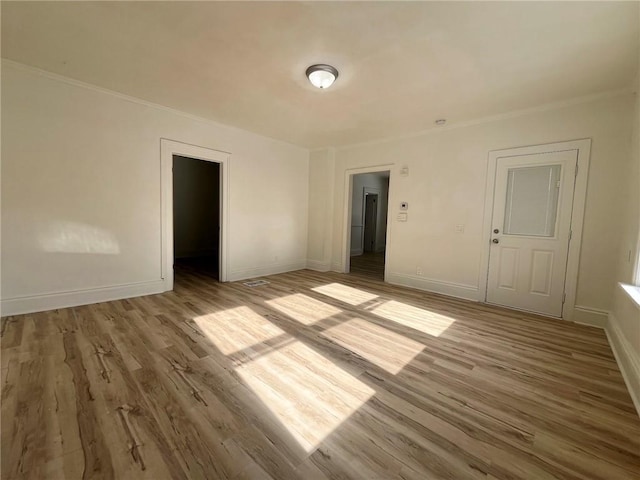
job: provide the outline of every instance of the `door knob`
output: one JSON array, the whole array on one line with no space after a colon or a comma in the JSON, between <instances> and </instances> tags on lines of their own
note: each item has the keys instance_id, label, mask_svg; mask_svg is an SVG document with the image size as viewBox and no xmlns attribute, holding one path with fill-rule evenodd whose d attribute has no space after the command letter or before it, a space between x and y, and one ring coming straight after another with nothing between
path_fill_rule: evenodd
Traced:
<instances>
[{"instance_id":1,"label":"door knob","mask_svg":"<svg viewBox=\"0 0 640 480\"><path fill-rule=\"evenodd\" d=\"M495 234L498 234L499 232L499 228L498 230L497 228L493 230L494 235Z\"/></svg>"},{"instance_id":2,"label":"door knob","mask_svg":"<svg viewBox=\"0 0 640 480\"><path fill-rule=\"evenodd\" d=\"M493 240L492 238L492 242L495 244L498 244L499 243L499 239L495 238Z\"/></svg>"}]
</instances>

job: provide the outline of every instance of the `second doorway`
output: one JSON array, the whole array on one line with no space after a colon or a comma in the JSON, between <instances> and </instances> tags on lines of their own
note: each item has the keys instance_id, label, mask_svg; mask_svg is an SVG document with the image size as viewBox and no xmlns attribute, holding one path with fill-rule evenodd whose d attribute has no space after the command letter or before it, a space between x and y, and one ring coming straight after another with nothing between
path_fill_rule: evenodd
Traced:
<instances>
[{"instance_id":1,"label":"second doorway","mask_svg":"<svg viewBox=\"0 0 640 480\"><path fill-rule=\"evenodd\" d=\"M356 174L352 178L353 184L352 188L350 266L350 273L371 278L384 280L386 242L389 181L390 171Z\"/></svg>"},{"instance_id":2,"label":"second doorway","mask_svg":"<svg viewBox=\"0 0 640 480\"><path fill-rule=\"evenodd\" d=\"M219 163L174 155L173 160L173 213L174 235L174 269L177 275L182 271L198 272L219 281L220 275L220 208L221 188Z\"/></svg>"}]
</instances>

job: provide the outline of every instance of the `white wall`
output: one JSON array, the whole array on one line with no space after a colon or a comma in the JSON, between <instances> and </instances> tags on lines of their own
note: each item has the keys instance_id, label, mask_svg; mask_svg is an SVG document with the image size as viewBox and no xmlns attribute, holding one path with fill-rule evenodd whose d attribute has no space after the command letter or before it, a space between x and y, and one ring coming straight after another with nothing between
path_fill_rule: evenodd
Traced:
<instances>
[{"instance_id":1,"label":"white wall","mask_svg":"<svg viewBox=\"0 0 640 480\"><path fill-rule=\"evenodd\" d=\"M419 136L339 149L335 152L335 166L329 163L322 175L333 175L336 185L333 204L326 203L332 210L333 225L331 245L333 268L340 268L343 233L344 178L346 169L388 164L393 164L389 201L391 205L386 267L388 281L478 300L480 279L480 258L485 239L481 237L488 151L583 138L593 138L576 305L584 307L591 314L605 316L611 305L611 289L616 277L616 266L621 253L615 239L619 238L624 221L619 212L624 208L624 193L619 186L627 180L626 164L630 154L630 132L633 97L624 93L587 102L534 112L463 127L435 130ZM401 201L409 201L408 222L400 223L395 220L397 207ZM402 166L409 167L409 175L405 177L398 174ZM454 232L456 224L464 224L464 234ZM423 276L416 276L416 267L422 268Z\"/></svg>"},{"instance_id":2,"label":"white wall","mask_svg":"<svg viewBox=\"0 0 640 480\"><path fill-rule=\"evenodd\" d=\"M308 182L309 194L308 216L309 224L309 229L307 251L308 255L307 266L318 271L327 271L331 269L333 235L332 231L334 222L333 218L335 182L334 176L335 164L335 151L330 149L311 152L309 163L309 178Z\"/></svg>"},{"instance_id":3,"label":"white wall","mask_svg":"<svg viewBox=\"0 0 640 480\"><path fill-rule=\"evenodd\" d=\"M623 221L623 228L619 247L621 254L618 259L616 279L611 285L614 289L612 305L608 319L607 330L611 343L639 414L640 413L640 280L637 276L640 265L640 70L635 83L634 113L631 137L631 153L624 168L626 179L620 186L625 200L625 208L621 213ZM636 301L629 293L633 287L628 284L636 284Z\"/></svg>"},{"instance_id":4,"label":"white wall","mask_svg":"<svg viewBox=\"0 0 640 480\"><path fill-rule=\"evenodd\" d=\"M375 189L379 194L378 203L375 248L377 252L384 251L386 242L386 233L388 198L388 174L380 173L367 173L353 175L351 227L351 255L359 255L363 253L364 227L364 188Z\"/></svg>"},{"instance_id":5,"label":"white wall","mask_svg":"<svg viewBox=\"0 0 640 480\"><path fill-rule=\"evenodd\" d=\"M307 245L308 185L308 150L96 89L91 88L9 62L2 62L2 288L3 314L27 308L49 308L56 303L105 298L98 293L108 291L111 297L151 291L159 284L161 268L160 234L160 138L166 138L231 153L229 199L229 277L235 279L305 267Z\"/></svg>"},{"instance_id":6,"label":"white wall","mask_svg":"<svg viewBox=\"0 0 640 480\"><path fill-rule=\"evenodd\" d=\"M637 410L640 415L640 311L639 294L634 301L627 291L631 287L617 284L614 292L613 303L606 328L610 343L616 357Z\"/></svg>"}]
</instances>

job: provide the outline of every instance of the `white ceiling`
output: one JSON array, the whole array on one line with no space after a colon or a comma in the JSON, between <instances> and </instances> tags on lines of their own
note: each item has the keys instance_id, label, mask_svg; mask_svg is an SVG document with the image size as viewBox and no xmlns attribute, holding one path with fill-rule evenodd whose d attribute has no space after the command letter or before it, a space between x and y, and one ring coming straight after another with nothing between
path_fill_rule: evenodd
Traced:
<instances>
[{"instance_id":1,"label":"white ceiling","mask_svg":"<svg viewBox=\"0 0 640 480\"><path fill-rule=\"evenodd\" d=\"M337 146L412 133L431 128L438 117L453 123L630 86L638 64L638 2L534 2L530 3L438 2L163 2L2 2L2 57L305 147ZM340 70L340 77L331 89L323 91L311 87L303 72L312 63L330 63Z\"/></svg>"}]
</instances>

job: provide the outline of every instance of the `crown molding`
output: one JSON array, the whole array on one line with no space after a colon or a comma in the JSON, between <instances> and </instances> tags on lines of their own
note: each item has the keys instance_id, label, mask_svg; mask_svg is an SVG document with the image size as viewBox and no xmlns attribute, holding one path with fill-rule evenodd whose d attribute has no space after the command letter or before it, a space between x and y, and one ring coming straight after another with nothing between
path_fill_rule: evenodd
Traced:
<instances>
[{"instance_id":1,"label":"crown molding","mask_svg":"<svg viewBox=\"0 0 640 480\"><path fill-rule=\"evenodd\" d=\"M442 132L491 123L500 121L544 112L563 109L572 106L589 103L601 100L634 93L633 88L629 86L625 88L603 92L545 104L534 107L510 111L508 112L457 122L444 126L436 126L416 132L390 137L340 146L315 149L311 151L333 148L338 151L346 150L359 147L376 145L401 140L415 138L428 135L436 134Z\"/></svg>"},{"instance_id":2,"label":"crown molding","mask_svg":"<svg viewBox=\"0 0 640 480\"><path fill-rule=\"evenodd\" d=\"M220 122L179 110L163 105L148 101L112 90L55 73L8 59L1 58L2 68L9 67L66 84L75 86L108 95L126 101L183 117L197 122L240 133L247 134L270 141L309 152L309 148L284 141Z\"/></svg>"},{"instance_id":3,"label":"crown molding","mask_svg":"<svg viewBox=\"0 0 640 480\"><path fill-rule=\"evenodd\" d=\"M130 102L159 110L220 128L252 135L261 138L284 145L301 149L311 153L331 149L338 151L360 147L380 144L434 134L440 132L480 125L533 114L560 109L576 105L594 102L600 100L635 93L633 84L627 87L545 104L533 107L457 122L444 126L436 126L415 132L379 139L337 146L309 147L295 144L229 125L166 106L148 101L112 90L78 80L2 57L2 66L8 66L40 76L71 85L109 95Z\"/></svg>"}]
</instances>

